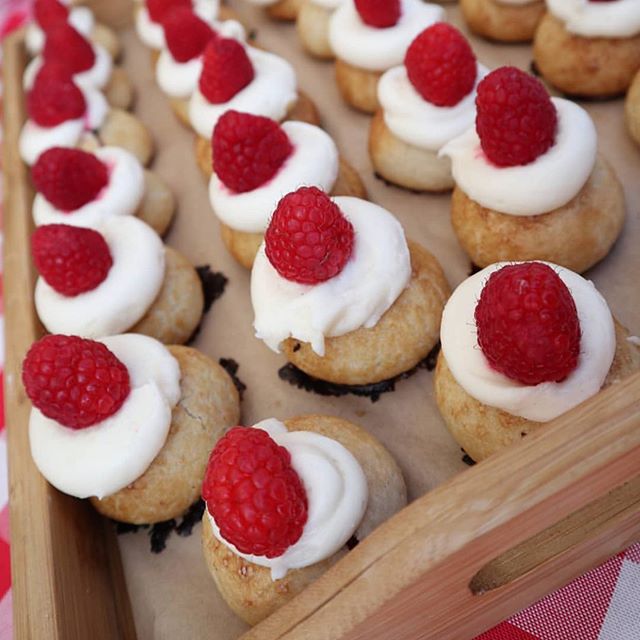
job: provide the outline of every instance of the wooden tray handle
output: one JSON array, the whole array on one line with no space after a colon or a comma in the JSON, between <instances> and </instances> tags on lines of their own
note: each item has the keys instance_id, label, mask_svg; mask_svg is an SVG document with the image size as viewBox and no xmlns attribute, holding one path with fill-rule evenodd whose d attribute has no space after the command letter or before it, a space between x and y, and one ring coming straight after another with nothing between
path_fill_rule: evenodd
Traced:
<instances>
[{"instance_id":1,"label":"wooden tray handle","mask_svg":"<svg viewBox=\"0 0 640 640\"><path fill-rule=\"evenodd\" d=\"M302 594L243 636L242 640L308 639L327 640L336 638L466 640L483 631L606 559L640 537L640 374L635 374L554 421L545 429L468 470L420 498L378 529Z\"/></svg>"}]
</instances>

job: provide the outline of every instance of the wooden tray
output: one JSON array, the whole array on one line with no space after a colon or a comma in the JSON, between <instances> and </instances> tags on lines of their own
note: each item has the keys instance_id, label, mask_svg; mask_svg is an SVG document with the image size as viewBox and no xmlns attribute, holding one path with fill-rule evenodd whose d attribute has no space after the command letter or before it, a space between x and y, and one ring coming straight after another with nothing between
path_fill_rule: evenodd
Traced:
<instances>
[{"instance_id":1,"label":"wooden tray","mask_svg":"<svg viewBox=\"0 0 640 640\"><path fill-rule=\"evenodd\" d=\"M544 432L527 438L523 443L461 473L416 500L381 527L295 600L246 634L243 639L308 638L431 638L441 640L470 638L606 559L640 537L640 375L636 375L553 422ZM34 275L29 249L32 192L26 169L19 159L17 140L25 114L20 80L25 63L22 32L8 38L4 47L5 129L5 239L4 248L6 336L5 396L10 456L10 504L15 638L41 640L136 638L136 632L114 528L83 502L58 493L43 480L30 459L27 426L30 405L20 382L21 361L30 344L43 333L32 304ZM102 19L116 26L127 24L131 8L122 0L92 3Z\"/></svg>"}]
</instances>

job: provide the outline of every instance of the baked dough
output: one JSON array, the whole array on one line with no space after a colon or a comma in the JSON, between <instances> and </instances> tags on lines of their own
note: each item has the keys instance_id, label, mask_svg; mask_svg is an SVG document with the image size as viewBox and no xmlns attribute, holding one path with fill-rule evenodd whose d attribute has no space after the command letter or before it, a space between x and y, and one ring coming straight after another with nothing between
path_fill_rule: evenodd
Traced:
<instances>
[{"instance_id":1,"label":"baked dough","mask_svg":"<svg viewBox=\"0 0 640 640\"><path fill-rule=\"evenodd\" d=\"M193 266L183 255L170 247L165 246L165 277L159 293L143 318L128 331L147 335L156 339L165 344L183 344L191 337L201 320L204 308L204 299L201 282Z\"/></svg>"},{"instance_id":2,"label":"baked dough","mask_svg":"<svg viewBox=\"0 0 640 640\"><path fill-rule=\"evenodd\" d=\"M411 369L429 354L438 341L442 311L450 293L450 287L436 258L420 245L410 241L409 246L412 270L411 279L407 287L374 327L368 329L363 327L341 336L325 338L325 354L322 358L314 352L309 344L290 338L283 342L282 349L287 360L306 373L316 378L338 384L355 385L371 384L392 378Z\"/></svg>"},{"instance_id":3,"label":"baked dough","mask_svg":"<svg viewBox=\"0 0 640 640\"><path fill-rule=\"evenodd\" d=\"M298 99L285 116L284 120L290 120L306 122L318 126L320 125L320 117L317 108L311 99L304 92L298 92ZM207 180L210 178L212 171L212 149L211 140L197 135L195 142L196 160L201 171Z\"/></svg>"},{"instance_id":4,"label":"baked dough","mask_svg":"<svg viewBox=\"0 0 640 640\"><path fill-rule=\"evenodd\" d=\"M484 404L469 395L457 382L451 372L442 351L438 358L434 379L435 395L438 406L447 427L455 439L469 456L476 461L481 461L497 451L544 427L545 423L532 421ZM616 340L616 351L613 362L604 383L603 388L616 383L640 369L640 349L627 340L629 332L615 320Z\"/></svg>"},{"instance_id":5,"label":"baked dough","mask_svg":"<svg viewBox=\"0 0 640 640\"><path fill-rule=\"evenodd\" d=\"M441 192L453 189L454 181L451 172L451 160L447 157L438 157L438 152L413 146L397 138L385 123L383 112L379 109L372 120L369 133L369 154L376 173L389 182L408 189L419 191Z\"/></svg>"},{"instance_id":6,"label":"baked dough","mask_svg":"<svg viewBox=\"0 0 640 640\"><path fill-rule=\"evenodd\" d=\"M154 229L160 236L164 236L169 228L174 216L176 205L176 201L172 192L164 180L157 174L146 169L144 173L145 189L143 198L135 214L138 217Z\"/></svg>"},{"instance_id":7,"label":"baked dough","mask_svg":"<svg viewBox=\"0 0 640 640\"><path fill-rule=\"evenodd\" d=\"M135 524L148 524L163 521L180 516L199 498L203 479L210 452L225 430L238 424L240 411L238 393L228 374L215 362L195 349L181 346L169 346L169 350L179 363L181 375L181 398L173 410L170 430L164 446L144 474L128 486L114 494L103 499L91 498L92 505L105 516L124 522Z\"/></svg>"},{"instance_id":8,"label":"baked dough","mask_svg":"<svg viewBox=\"0 0 640 640\"><path fill-rule=\"evenodd\" d=\"M264 233L253 233L236 230L221 222L220 224L222 240L229 251L236 260L247 269L251 269L256 255L264 237ZM338 176L331 193L334 196L351 196L366 200L367 192L357 171L341 157Z\"/></svg>"},{"instance_id":9,"label":"baked dough","mask_svg":"<svg viewBox=\"0 0 640 640\"><path fill-rule=\"evenodd\" d=\"M517 5L504 4L496 0L461 0L460 5L463 17L471 31L483 37L500 42L527 42L532 40L537 26L545 12L545 4L543 0L537 0L529 4Z\"/></svg>"},{"instance_id":10,"label":"baked dough","mask_svg":"<svg viewBox=\"0 0 640 640\"><path fill-rule=\"evenodd\" d=\"M298 15L303 0L278 0L280 1L266 7L266 11L269 16L274 19L284 21L295 21Z\"/></svg>"},{"instance_id":11,"label":"baked dough","mask_svg":"<svg viewBox=\"0 0 640 640\"><path fill-rule=\"evenodd\" d=\"M360 68L352 65L336 57L335 66L335 74L337 85L343 98L348 104L356 109L372 115L380 107L377 95L377 88L378 82L383 72L372 71Z\"/></svg>"},{"instance_id":12,"label":"baked dough","mask_svg":"<svg viewBox=\"0 0 640 640\"><path fill-rule=\"evenodd\" d=\"M300 8L297 19L297 32L302 45L305 50L313 56L320 59L329 60L334 59L334 54L329 41L329 22L333 11L314 3L312 0L304 0Z\"/></svg>"},{"instance_id":13,"label":"baked dough","mask_svg":"<svg viewBox=\"0 0 640 640\"><path fill-rule=\"evenodd\" d=\"M210 572L222 596L233 611L249 624L256 624L290 600L347 553L346 547L325 560L305 568L289 571L283 579L272 582L270 570L242 559L214 537L206 510L203 519L202 542L205 559ZM337 440L354 455L362 467L367 479L369 498L364 516L355 533L357 540L362 540L378 526L407 504L406 487L400 470L393 458L380 442L360 427L339 418L317 415L308 415L285 420L284 424L291 431L312 431Z\"/></svg>"},{"instance_id":14,"label":"baked dough","mask_svg":"<svg viewBox=\"0 0 640 640\"><path fill-rule=\"evenodd\" d=\"M124 110L130 109L133 103L134 95L134 90L133 85L126 71L122 67L114 66L109 80L103 92L108 102L112 107Z\"/></svg>"},{"instance_id":15,"label":"baked dough","mask_svg":"<svg viewBox=\"0 0 640 640\"><path fill-rule=\"evenodd\" d=\"M626 91L640 65L640 35L627 38L587 38L573 35L566 31L561 21L547 13L539 24L534 40L534 61L538 69L545 79L560 90L571 95L589 97L605 97L619 95Z\"/></svg>"},{"instance_id":16,"label":"baked dough","mask_svg":"<svg viewBox=\"0 0 640 640\"><path fill-rule=\"evenodd\" d=\"M95 151L102 146L114 146L123 148L133 154L143 166L148 166L155 152L155 146L151 134L145 125L135 116L121 109L111 108L108 112L105 120L100 128L94 133L85 134L79 142L78 147L88 151Z\"/></svg>"},{"instance_id":17,"label":"baked dough","mask_svg":"<svg viewBox=\"0 0 640 640\"><path fill-rule=\"evenodd\" d=\"M633 80L628 92L625 103L625 115L627 127L631 136L636 143L640 144L640 69Z\"/></svg>"},{"instance_id":18,"label":"baked dough","mask_svg":"<svg viewBox=\"0 0 640 640\"><path fill-rule=\"evenodd\" d=\"M585 186L569 203L548 213L534 216L509 215L485 208L471 199L458 187L454 189L451 206L452 225L460 243L475 265L482 268L496 262L509 261L543 260L555 263L580 273L588 269L607 255L622 229L625 216L625 205L622 187L612 168L602 156L598 155L594 169Z\"/></svg>"}]
</instances>

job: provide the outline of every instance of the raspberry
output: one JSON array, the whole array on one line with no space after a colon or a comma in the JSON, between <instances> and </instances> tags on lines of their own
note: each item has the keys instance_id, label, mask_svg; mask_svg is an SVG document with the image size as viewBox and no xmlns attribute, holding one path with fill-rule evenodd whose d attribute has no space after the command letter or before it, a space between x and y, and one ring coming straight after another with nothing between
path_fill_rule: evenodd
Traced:
<instances>
[{"instance_id":1,"label":"raspberry","mask_svg":"<svg viewBox=\"0 0 640 640\"><path fill-rule=\"evenodd\" d=\"M67 212L75 210L94 200L107 184L109 180L108 169L94 154L78 149L54 147L41 154L32 169L32 179L37 191L41 193L48 201L58 209Z\"/></svg>"},{"instance_id":2,"label":"raspberry","mask_svg":"<svg viewBox=\"0 0 640 640\"><path fill-rule=\"evenodd\" d=\"M284 196L280 201L265 234L265 249L268 259L280 275L286 279L305 284L315 284L328 280L341 272L351 255L354 241L354 232L352 224L346 219L337 205L322 191L315 187L301 187L296 191Z\"/></svg>"},{"instance_id":3,"label":"raspberry","mask_svg":"<svg viewBox=\"0 0 640 640\"><path fill-rule=\"evenodd\" d=\"M81 118L86 111L86 104L83 94L70 78L57 77L58 71L54 72L42 72L37 75L33 86L27 96L27 111L30 119L40 126L45 127L53 127L68 120Z\"/></svg>"},{"instance_id":4,"label":"raspberry","mask_svg":"<svg viewBox=\"0 0 640 640\"><path fill-rule=\"evenodd\" d=\"M498 166L512 166L528 164L547 151L554 143L557 124L557 116L555 108L542 84L531 76L513 67L502 67L487 75L478 85L476 101L477 112L476 119L476 127L483 151L491 162Z\"/></svg>"},{"instance_id":5,"label":"raspberry","mask_svg":"<svg viewBox=\"0 0 640 640\"><path fill-rule=\"evenodd\" d=\"M307 500L306 493L298 475L291 465L290 454L284 447L277 445L265 431L256 428L234 427L216 445L211 454L203 483L202 494L209 512L214 519L224 539L234 545L241 553L273 558L281 555L300 538L307 519Z\"/></svg>"},{"instance_id":6,"label":"raspberry","mask_svg":"<svg viewBox=\"0 0 640 640\"><path fill-rule=\"evenodd\" d=\"M177 7L184 7L191 8L192 4L192 0L146 0L146 6L150 17L153 22L162 23L167 13L171 10Z\"/></svg>"},{"instance_id":7,"label":"raspberry","mask_svg":"<svg viewBox=\"0 0 640 640\"><path fill-rule=\"evenodd\" d=\"M34 4L34 16L36 21L42 30L47 31L61 22L66 24L68 17L69 11L67 7L58 0L36 0Z\"/></svg>"},{"instance_id":8,"label":"raspberry","mask_svg":"<svg viewBox=\"0 0 640 640\"><path fill-rule=\"evenodd\" d=\"M104 344L75 336L47 335L32 345L23 362L22 379L27 394L33 403L45 416L73 429L79 429L91 426L115 414L126 399L130 390L129 374L127 368Z\"/></svg>"},{"instance_id":9,"label":"raspberry","mask_svg":"<svg viewBox=\"0 0 640 640\"><path fill-rule=\"evenodd\" d=\"M438 106L454 106L472 91L476 80L477 70L476 60L470 45L461 33L452 26L444 23L436 23L417 36L408 48L404 61L410 82L425 100Z\"/></svg>"},{"instance_id":10,"label":"raspberry","mask_svg":"<svg viewBox=\"0 0 640 640\"><path fill-rule=\"evenodd\" d=\"M201 55L206 45L216 34L209 25L192 12L191 8L180 6L170 11L165 17L163 24L167 46L174 59L182 64Z\"/></svg>"},{"instance_id":11,"label":"raspberry","mask_svg":"<svg viewBox=\"0 0 640 640\"><path fill-rule=\"evenodd\" d=\"M43 55L45 61L53 60L67 66L73 74L80 73L92 68L95 62L95 54L91 44L76 30L66 22L57 24L47 32Z\"/></svg>"},{"instance_id":12,"label":"raspberry","mask_svg":"<svg viewBox=\"0 0 640 640\"><path fill-rule=\"evenodd\" d=\"M252 190L268 182L278 171L293 150L292 146L286 134L277 122L265 117L231 111L226 112L218 121L214 129L212 141L213 155L213 169L223 183L231 190L241 193Z\"/></svg>"},{"instance_id":13,"label":"raspberry","mask_svg":"<svg viewBox=\"0 0 640 640\"><path fill-rule=\"evenodd\" d=\"M104 281L113 263L109 248L101 234L92 229L60 224L51 224L38 227L34 232L31 239L31 247L35 266L47 283L59 293L65 296L72 297L95 288Z\"/></svg>"},{"instance_id":14,"label":"raspberry","mask_svg":"<svg viewBox=\"0 0 640 640\"><path fill-rule=\"evenodd\" d=\"M401 9L400 0L355 0L355 6L359 15L364 23L370 26L378 28L384 28L391 27L397 24L401 14Z\"/></svg>"},{"instance_id":15,"label":"raspberry","mask_svg":"<svg viewBox=\"0 0 640 640\"><path fill-rule=\"evenodd\" d=\"M227 102L254 79L254 70L251 62L243 46L235 40L227 38L213 38L205 47L203 67L199 81L199 87L201 92L208 101L213 104L218 104Z\"/></svg>"},{"instance_id":16,"label":"raspberry","mask_svg":"<svg viewBox=\"0 0 640 640\"><path fill-rule=\"evenodd\" d=\"M493 368L512 379L527 385L536 385L543 382L561 382L576 368L580 349L581 330L574 301L567 287L553 269L543 263L530 262L506 266L493 273L486 282L475 310L478 342L485 356Z\"/></svg>"}]
</instances>

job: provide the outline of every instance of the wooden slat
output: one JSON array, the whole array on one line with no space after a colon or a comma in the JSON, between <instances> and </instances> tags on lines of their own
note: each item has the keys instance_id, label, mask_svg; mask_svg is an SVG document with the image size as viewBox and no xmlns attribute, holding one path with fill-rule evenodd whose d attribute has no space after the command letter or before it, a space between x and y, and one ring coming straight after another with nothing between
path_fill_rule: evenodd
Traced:
<instances>
[{"instance_id":1,"label":"wooden slat","mask_svg":"<svg viewBox=\"0 0 640 640\"><path fill-rule=\"evenodd\" d=\"M472 637L572 579L640 538L640 373L593 398L519 444L462 473L415 502L375 531L372 535L297 598L243 636L242 640L365 638L461 640Z\"/></svg>"},{"instance_id":2,"label":"wooden slat","mask_svg":"<svg viewBox=\"0 0 640 640\"><path fill-rule=\"evenodd\" d=\"M21 82L25 59L21 32L6 39L4 46L4 239L5 322L6 334L5 391L9 454L11 550L13 582L14 634L16 639L45 640L112 640L116 638L134 640L136 635L114 531L87 503L61 494L49 486L36 469L31 459L27 428L30 405L20 382L21 362L29 346L42 333L32 305L34 277L29 248L31 225L30 205L32 197L27 170L18 157L18 137L24 117Z\"/></svg>"}]
</instances>

